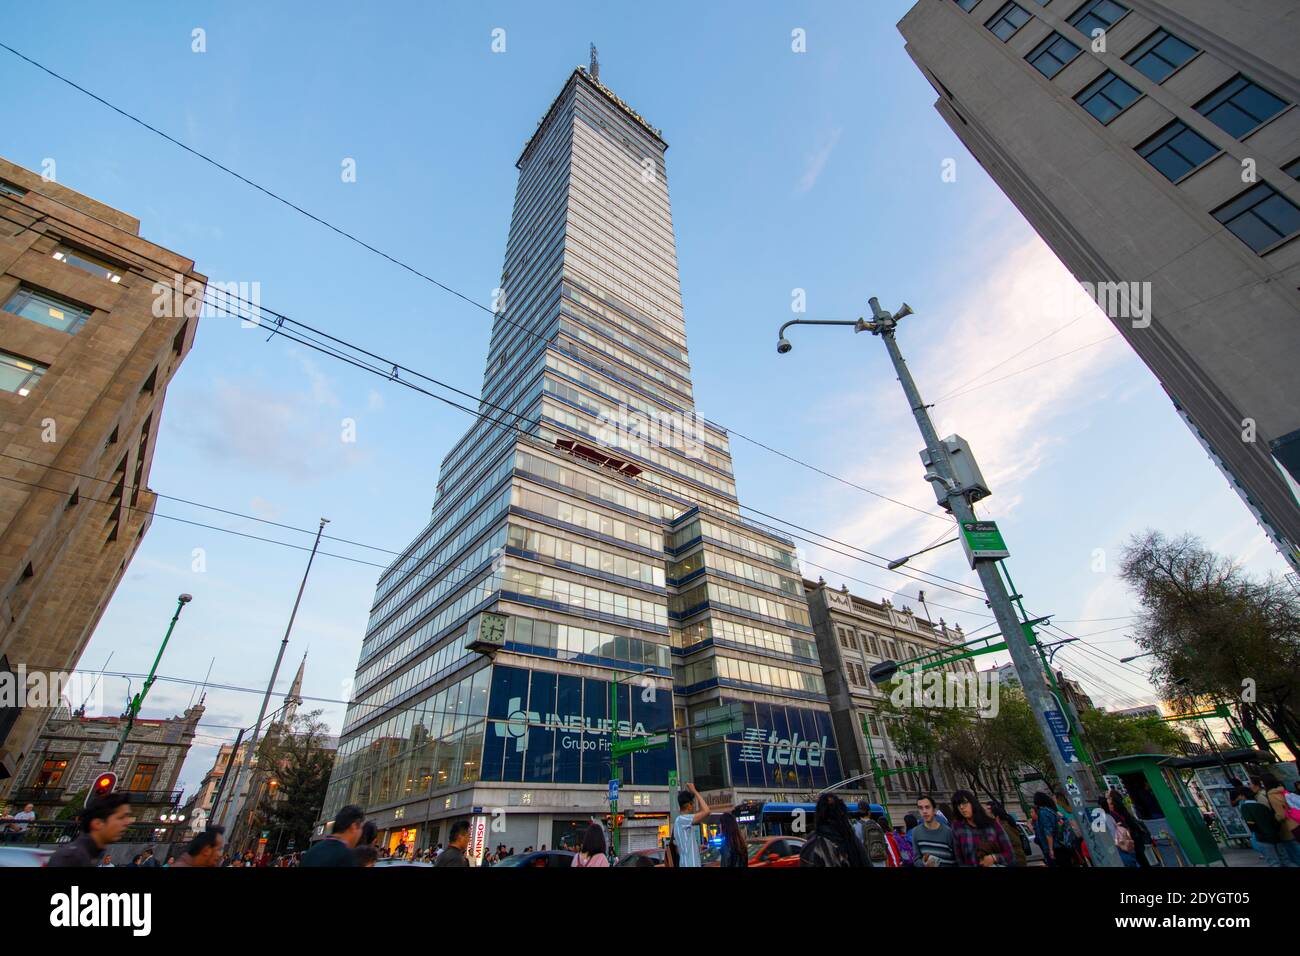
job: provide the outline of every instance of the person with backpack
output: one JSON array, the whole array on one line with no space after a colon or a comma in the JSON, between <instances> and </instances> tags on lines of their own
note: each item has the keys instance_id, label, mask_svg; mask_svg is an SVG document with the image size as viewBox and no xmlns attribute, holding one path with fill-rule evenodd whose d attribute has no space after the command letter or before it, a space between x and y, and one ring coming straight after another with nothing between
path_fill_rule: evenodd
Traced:
<instances>
[{"instance_id":1,"label":"person with backpack","mask_svg":"<svg viewBox=\"0 0 1300 956\"><path fill-rule=\"evenodd\" d=\"M869 803L862 801L857 804L858 812L866 815L854 822L853 827L854 835L863 845L873 866L899 866L897 849L891 850L886 833L879 820L880 814L872 812Z\"/></svg>"},{"instance_id":2,"label":"person with backpack","mask_svg":"<svg viewBox=\"0 0 1300 956\"><path fill-rule=\"evenodd\" d=\"M1062 844L1063 828L1055 803L1045 791L1036 791L1032 800L1036 811L1034 820L1035 840L1043 853L1045 865L1051 867L1066 867L1072 865L1072 857Z\"/></svg>"},{"instance_id":3,"label":"person with backpack","mask_svg":"<svg viewBox=\"0 0 1300 956\"><path fill-rule=\"evenodd\" d=\"M833 793L823 793L818 799L815 810L813 835L805 844L800 854L800 867L869 867L873 865L862 842L855 836L845 803Z\"/></svg>"},{"instance_id":4,"label":"person with backpack","mask_svg":"<svg viewBox=\"0 0 1300 956\"><path fill-rule=\"evenodd\" d=\"M1259 802L1249 788L1242 786L1232 792L1231 799L1249 830L1251 846L1259 855L1265 866L1277 868L1292 866L1279 849L1278 826L1270 808Z\"/></svg>"},{"instance_id":5,"label":"person with backpack","mask_svg":"<svg viewBox=\"0 0 1300 956\"><path fill-rule=\"evenodd\" d=\"M1287 791L1278 778L1271 773L1265 772L1259 775L1258 781L1263 797L1261 803L1265 804L1273 813L1277 822L1278 832L1278 853L1285 860L1289 860L1290 867L1300 867L1300 841L1297 834L1300 829L1300 809L1292 808L1287 801Z\"/></svg>"},{"instance_id":6,"label":"person with backpack","mask_svg":"<svg viewBox=\"0 0 1300 956\"><path fill-rule=\"evenodd\" d=\"M1130 841L1132 846L1127 849L1117 840L1117 845L1126 864L1149 869L1151 865L1146 855L1146 848L1150 841L1150 834L1146 827L1127 806L1123 794L1112 788L1106 793L1105 806L1119 827L1126 831L1129 839L1123 842L1127 845ZM1125 853L1132 853L1133 864L1128 863Z\"/></svg>"},{"instance_id":7,"label":"person with backpack","mask_svg":"<svg viewBox=\"0 0 1300 956\"><path fill-rule=\"evenodd\" d=\"M1014 862L1014 852L1006 833L978 802L973 793L967 790L959 790L954 793L952 801L955 817L951 826L959 866L1011 866Z\"/></svg>"},{"instance_id":8,"label":"person with backpack","mask_svg":"<svg viewBox=\"0 0 1300 956\"><path fill-rule=\"evenodd\" d=\"M919 824L919 820L914 813L907 813L904 817L904 825L896 830L896 842L899 852L901 866L908 867L915 865L915 858L914 849L908 835L912 828Z\"/></svg>"},{"instance_id":9,"label":"person with backpack","mask_svg":"<svg viewBox=\"0 0 1300 956\"><path fill-rule=\"evenodd\" d=\"M1014 858L1011 865L1018 867L1026 866L1031 850L1031 844L1009 813L1002 802L995 799L990 799L987 808L989 816L1002 828L1012 849Z\"/></svg>"}]
</instances>

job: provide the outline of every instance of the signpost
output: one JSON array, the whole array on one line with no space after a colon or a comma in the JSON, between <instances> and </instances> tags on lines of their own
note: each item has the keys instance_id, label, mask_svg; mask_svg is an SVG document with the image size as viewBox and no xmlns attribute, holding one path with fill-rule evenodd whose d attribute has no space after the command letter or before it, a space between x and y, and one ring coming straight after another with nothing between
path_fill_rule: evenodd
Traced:
<instances>
[{"instance_id":1,"label":"signpost","mask_svg":"<svg viewBox=\"0 0 1300 956\"><path fill-rule=\"evenodd\" d=\"M999 559L1009 557L1009 552L995 522L989 521L962 521L961 526L961 539L970 565L973 569L977 560L988 559Z\"/></svg>"}]
</instances>

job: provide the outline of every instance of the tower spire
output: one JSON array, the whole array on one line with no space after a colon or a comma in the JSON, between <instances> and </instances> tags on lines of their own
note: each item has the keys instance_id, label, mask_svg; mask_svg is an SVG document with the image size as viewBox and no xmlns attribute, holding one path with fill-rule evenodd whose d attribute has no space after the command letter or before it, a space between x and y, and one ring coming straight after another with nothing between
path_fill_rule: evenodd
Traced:
<instances>
[{"instance_id":1,"label":"tower spire","mask_svg":"<svg viewBox=\"0 0 1300 956\"><path fill-rule=\"evenodd\" d=\"M590 56L589 75L594 80L599 81L599 65L597 48L594 43L590 43Z\"/></svg>"}]
</instances>

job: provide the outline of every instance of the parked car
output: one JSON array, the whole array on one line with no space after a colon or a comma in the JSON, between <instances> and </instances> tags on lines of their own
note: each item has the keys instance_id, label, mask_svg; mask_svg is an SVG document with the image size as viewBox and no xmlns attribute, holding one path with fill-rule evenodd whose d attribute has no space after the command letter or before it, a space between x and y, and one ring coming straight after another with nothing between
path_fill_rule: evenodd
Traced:
<instances>
[{"instance_id":1,"label":"parked car","mask_svg":"<svg viewBox=\"0 0 1300 956\"><path fill-rule=\"evenodd\" d=\"M545 868L568 867L572 866L573 853L568 851L554 850L548 850L510 856L492 865L496 867L530 867Z\"/></svg>"},{"instance_id":2,"label":"parked car","mask_svg":"<svg viewBox=\"0 0 1300 956\"><path fill-rule=\"evenodd\" d=\"M433 863L421 861L414 861L395 857L376 860L374 864L374 868L411 867L432 867Z\"/></svg>"},{"instance_id":3,"label":"parked car","mask_svg":"<svg viewBox=\"0 0 1300 956\"><path fill-rule=\"evenodd\" d=\"M769 836L759 838L748 843L748 867L797 867L799 863L799 855L805 843L802 838L783 836ZM711 847L702 865L709 867L720 866L720 851Z\"/></svg>"},{"instance_id":4,"label":"parked car","mask_svg":"<svg viewBox=\"0 0 1300 956\"><path fill-rule=\"evenodd\" d=\"M1026 866L1045 866L1044 856L1040 847L1034 840L1034 833L1032 827L1025 822L1017 820L1016 825L1028 841L1030 849L1026 856Z\"/></svg>"},{"instance_id":5,"label":"parked car","mask_svg":"<svg viewBox=\"0 0 1300 956\"><path fill-rule=\"evenodd\" d=\"M0 868L23 867L44 867L53 853L52 850L21 846L19 847L0 847Z\"/></svg>"},{"instance_id":6,"label":"parked car","mask_svg":"<svg viewBox=\"0 0 1300 956\"><path fill-rule=\"evenodd\" d=\"M663 867L665 850L662 846L654 848L632 851L621 856L614 865L618 867Z\"/></svg>"}]
</instances>

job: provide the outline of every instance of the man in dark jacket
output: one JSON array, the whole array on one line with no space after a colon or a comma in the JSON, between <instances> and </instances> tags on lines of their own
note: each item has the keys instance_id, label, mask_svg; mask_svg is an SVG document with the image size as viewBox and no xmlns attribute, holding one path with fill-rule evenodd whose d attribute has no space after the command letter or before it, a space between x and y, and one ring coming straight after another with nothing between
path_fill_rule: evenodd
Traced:
<instances>
[{"instance_id":1,"label":"man in dark jacket","mask_svg":"<svg viewBox=\"0 0 1300 956\"><path fill-rule=\"evenodd\" d=\"M305 867L353 867L357 865L353 850L360 840L364 823L364 812L359 806L349 805L342 808L335 817L331 835L313 846L303 855L299 865Z\"/></svg>"},{"instance_id":2,"label":"man in dark jacket","mask_svg":"<svg viewBox=\"0 0 1300 956\"><path fill-rule=\"evenodd\" d=\"M451 828L447 847L440 853L434 863L434 867L466 867L470 865L466 856L465 851L469 841L469 825L467 821L461 820L453 824Z\"/></svg>"},{"instance_id":3,"label":"man in dark jacket","mask_svg":"<svg viewBox=\"0 0 1300 956\"><path fill-rule=\"evenodd\" d=\"M126 829L133 820L127 795L122 793L110 793L103 796L90 798L79 818L80 834L75 840L57 849L47 863L47 867L94 867L104 855L106 847L119 840Z\"/></svg>"},{"instance_id":4,"label":"man in dark jacket","mask_svg":"<svg viewBox=\"0 0 1300 956\"><path fill-rule=\"evenodd\" d=\"M841 799L832 793L823 793L816 804L813 835L804 846L800 854L800 867L872 867L872 863L865 848L853 831L846 807Z\"/></svg>"}]
</instances>

